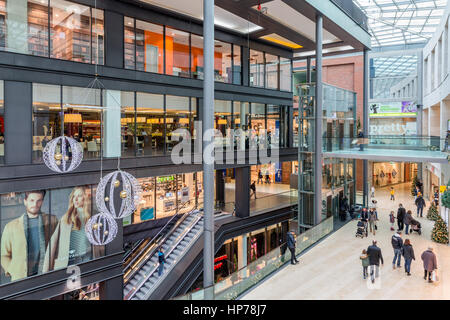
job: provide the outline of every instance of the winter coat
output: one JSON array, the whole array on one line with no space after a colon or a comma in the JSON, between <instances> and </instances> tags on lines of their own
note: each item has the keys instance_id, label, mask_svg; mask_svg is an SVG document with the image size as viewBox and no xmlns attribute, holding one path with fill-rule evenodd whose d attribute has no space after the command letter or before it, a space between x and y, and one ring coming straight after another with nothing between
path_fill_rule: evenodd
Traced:
<instances>
[{"instance_id":1,"label":"winter coat","mask_svg":"<svg viewBox=\"0 0 450 320\"><path fill-rule=\"evenodd\" d=\"M425 201L422 196L419 196L415 201L416 206L420 208L425 207Z\"/></svg>"},{"instance_id":2,"label":"winter coat","mask_svg":"<svg viewBox=\"0 0 450 320\"><path fill-rule=\"evenodd\" d=\"M397 234L394 234L392 237L391 242L393 249L401 249L403 246L403 241L401 237Z\"/></svg>"},{"instance_id":3,"label":"winter coat","mask_svg":"<svg viewBox=\"0 0 450 320\"><path fill-rule=\"evenodd\" d=\"M377 216L375 211L371 212L369 212L369 221L371 222L375 222L377 220Z\"/></svg>"},{"instance_id":4,"label":"winter coat","mask_svg":"<svg viewBox=\"0 0 450 320\"><path fill-rule=\"evenodd\" d=\"M410 225L413 218L412 218L411 214L406 214L403 221L405 224Z\"/></svg>"},{"instance_id":5,"label":"winter coat","mask_svg":"<svg viewBox=\"0 0 450 320\"><path fill-rule=\"evenodd\" d=\"M411 260L411 259L415 260L414 250L413 249L412 245L404 245L402 249L402 255L403 255L405 260Z\"/></svg>"},{"instance_id":6,"label":"winter coat","mask_svg":"<svg viewBox=\"0 0 450 320\"><path fill-rule=\"evenodd\" d=\"M290 248L295 248L295 246L296 242L294 237L290 232L288 233L287 234L287 246Z\"/></svg>"},{"instance_id":7,"label":"winter coat","mask_svg":"<svg viewBox=\"0 0 450 320\"><path fill-rule=\"evenodd\" d=\"M430 272L436 269L437 269L437 261L436 256L431 250L427 250L422 253L421 258L423 261L423 263L424 269Z\"/></svg>"},{"instance_id":8,"label":"winter coat","mask_svg":"<svg viewBox=\"0 0 450 320\"><path fill-rule=\"evenodd\" d=\"M369 218L369 215L367 211L362 211L360 216L361 220L366 220L366 222Z\"/></svg>"},{"instance_id":9,"label":"winter coat","mask_svg":"<svg viewBox=\"0 0 450 320\"><path fill-rule=\"evenodd\" d=\"M402 207L403 208L399 208L397 212L397 217L398 221L403 221L406 214L406 209Z\"/></svg>"},{"instance_id":10,"label":"winter coat","mask_svg":"<svg viewBox=\"0 0 450 320\"><path fill-rule=\"evenodd\" d=\"M369 265L369 258L367 254L362 254L360 257L361 263L362 261L362 266L364 267L368 267Z\"/></svg>"},{"instance_id":11,"label":"winter coat","mask_svg":"<svg viewBox=\"0 0 450 320\"><path fill-rule=\"evenodd\" d=\"M375 245L368 246L367 253L369 257L369 261L370 265L379 265L379 263L380 259L382 263L384 263L381 251L381 249Z\"/></svg>"}]
</instances>

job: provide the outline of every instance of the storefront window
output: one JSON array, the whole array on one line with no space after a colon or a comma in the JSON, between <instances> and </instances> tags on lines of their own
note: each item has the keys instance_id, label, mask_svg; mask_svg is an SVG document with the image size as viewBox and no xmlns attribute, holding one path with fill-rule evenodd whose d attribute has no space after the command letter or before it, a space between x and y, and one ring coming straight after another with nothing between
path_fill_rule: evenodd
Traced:
<instances>
[{"instance_id":1,"label":"storefront window","mask_svg":"<svg viewBox=\"0 0 450 320\"><path fill-rule=\"evenodd\" d=\"M2 80L0 80L0 164L4 164L5 151L5 147L4 149L5 144L5 140L4 135L5 131L4 110L4 85Z\"/></svg>"},{"instance_id":2,"label":"storefront window","mask_svg":"<svg viewBox=\"0 0 450 320\"><path fill-rule=\"evenodd\" d=\"M90 244L85 234L84 227L88 219L97 212L92 204L93 191L91 186L81 186L72 188L48 190L37 190L20 193L8 193L0 196L0 206L1 218L0 222L1 234L1 271L0 280L2 284L74 265L100 257L104 255L104 246L94 246Z\"/></svg>"},{"instance_id":3,"label":"storefront window","mask_svg":"<svg viewBox=\"0 0 450 320\"><path fill-rule=\"evenodd\" d=\"M136 43L135 28L134 23L135 25L135 19L127 17L124 17L124 65L125 69L136 69L136 46L135 48Z\"/></svg>"},{"instance_id":4,"label":"storefront window","mask_svg":"<svg viewBox=\"0 0 450 320\"><path fill-rule=\"evenodd\" d=\"M48 18L48 1L28 0L28 53L32 55L48 57L49 55L49 38L48 33L49 29ZM0 41L0 47L2 47L1 40ZM1 3L3 1L0 1L0 7L2 6ZM26 33L20 36L23 37ZM5 26L5 32L6 30L6 24ZM15 41L12 38L11 41ZM26 51L21 53L27 53ZM0 13L2 10L0 8ZM11 45L14 47L16 45Z\"/></svg>"},{"instance_id":5,"label":"storefront window","mask_svg":"<svg viewBox=\"0 0 450 320\"><path fill-rule=\"evenodd\" d=\"M259 51L253 50L251 48L250 53L250 86L260 87L264 87L264 71L265 67L264 60L264 53Z\"/></svg>"},{"instance_id":6,"label":"storefront window","mask_svg":"<svg viewBox=\"0 0 450 320\"><path fill-rule=\"evenodd\" d=\"M138 92L137 97L136 137L137 155L149 156L152 155L162 155L164 151L165 130L164 125L164 96L162 95L143 93Z\"/></svg>"},{"instance_id":7,"label":"storefront window","mask_svg":"<svg viewBox=\"0 0 450 320\"><path fill-rule=\"evenodd\" d=\"M164 73L164 49L163 26L161 26L138 20L136 20L136 70L158 73Z\"/></svg>"},{"instance_id":8,"label":"storefront window","mask_svg":"<svg viewBox=\"0 0 450 320\"><path fill-rule=\"evenodd\" d=\"M156 205L155 192L156 192L155 177L148 178L144 178L138 179L140 185L142 189L142 195L138 207L133 216L133 223L138 223L143 222L149 220L155 219L155 212L156 214L155 205Z\"/></svg>"},{"instance_id":9,"label":"storefront window","mask_svg":"<svg viewBox=\"0 0 450 320\"><path fill-rule=\"evenodd\" d=\"M182 137L187 140L187 135L178 133L176 134L173 132L178 129L183 129L187 132L189 132L190 126L190 118L189 101L189 97L183 97L167 95L166 98L166 148L168 153L170 153L175 145L182 141ZM178 138L174 138L173 139L174 135L178 135Z\"/></svg>"},{"instance_id":10,"label":"storefront window","mask_svg":"<svg viewBox=\"0 0 450 320\"><path fill-rule=\"evenodd\" d=\"M134 94L133 92L121 92L121 149L121 153L122 157L130 157L135 156L135 143L136 138L134 134L136 130L135 117Z\"/></svg>"},{"instance_id":11,"label":"storefront window","mask_svg":"<svg viewBox=\"0 0 450 320\"><path fill-rule=\"evenodd\" d=\"M190 77L190 59L189 54L190 38L189 33L167 27L166 28L166 74L171 75L183 77Z\"/></svg>"},{"instance_id":12,"label":"storefront window","mask_svg":"<svg viewBox=\"0 0 450 320\"><path fill-rule=\"evenodd\" d=\"M232 48L231 44L216 40L215 39L214 48L214 67L215 81L230 83L232 82Z\"/></svg>"},{"instance_id":13,"label":"storefront window","mask_svg":"<svg viewBox=\"0 0 450 320\"><path fill-rule=\"evenodd\" d=\"M241 50L241 46L233 44L233 84L241 85L242 83L242 65L241 61L242 57Z\"/></svg>"},{"instance_id":14,"label":"storefront window","mask_svg":"<svg viewBox=\"0 0 450 320\"><path fill-rule=\"evenodd\" d=\"M286 58L281 57L280 60L280 90L288 91L291 92L292 90L292 77L293 77L292 73L291 60Z\"/></svg>"},{"instance_id":15,"label":"storefront window","mask_svg":"<svg viewBox=\"0 0 450 320\"><path fill-rule=\"evenodd\" d=\"M192 75L194 79L204 79L204 73L203 50L203 38L204 37L193 34L191 34L191 69Z\"/></svg>"},{"instance_id":16,"label":"storefront window","mask_svg":"<svg viewBox=\"0 0 450 320\"><path fill-rule=\"evenodd\" d=\"M64 134L80 142L84 151L84 159L99 158L102 144L101 127L101 90L97 89L89 89L78 87L63 86L64 130Z\"/></svg>"},{"instance_id":17,"label":"storefront window","mask_svg":"<svg viewBox=\"0 0 450 320\"><path fill-rule=\"evenodd\" d=\"M220 131L221 137L216 136L215 142L217 147L222 146L225 148L228 145L229 141L227 138L227 134L230 135L231 133L231 126L232 122L231 115L231 101L219 100L214 100L214 111L215 117L214 128Z\"/></svg>"},{"instance_id":18,"label":"storefront window","mask_svg":"<svg viewBox=\"0 0 450 320\"><path fill-rule=\"evenodd\" d=\"M61 135L61 87L59 86L33 83L33 143L32 147L33 155L33 162L42 162L42 156L43 150L48 142L54 138Z\"/></svg>"},{"instance_id":19,"label":"storefront window","mask_svg":"<svg viewBox=\"0 0 450 320\"><path fill-rule=\"evenodd\" d=\"M104 14L103 10L99 10L92 7L92 64L96 64L103 65L104 63Z\"/></svg>"},{"instance_id":20,"label":"storefront window","mask_svg":"<svg viewBox=\"0 0 450 320\"><path fill-rule=\"evenodd\" d=\"M266 80L265 85L266 83L266 88L274 89L278 89L278 80L279 74L278 70L279 66L279 60L278 56L273 55L265 53L265 58L266 68L265 72Z\"/></svg>"},{"instance_id":21,"label":"storefront window","mask_svg":"<svg viewBox=\"0 0 450 320\"><path fill-rule=\"evenodd\" d=\"M280 147L281 127L284 127L281 122L281 107L273 105L267 105L267 137L268 141L271 145L271 147L276 148Z\"/></svg>"},{"instance_id":22,"label":"storefront window","mask_svg":"<svg viewBox=\"0 0 450 320\"><path fill-rule=\"evenodd\" d=\"M256 147L257 145L261 146L265 146L266 122L266 109L264 104L256 103L251 103L251 121L250 138L251 142L250 146Z\"/></svg>"}]
</instances>

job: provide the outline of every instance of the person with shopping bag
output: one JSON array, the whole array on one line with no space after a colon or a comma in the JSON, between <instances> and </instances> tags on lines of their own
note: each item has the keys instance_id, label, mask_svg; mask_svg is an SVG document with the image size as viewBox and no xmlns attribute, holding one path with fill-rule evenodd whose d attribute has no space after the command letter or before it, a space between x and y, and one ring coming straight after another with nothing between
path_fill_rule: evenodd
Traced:
<instances>
[{"instance_id":1,"label":"person with shopping bag","mask_svg":"<svg viewBox=\"0 0 450 320\"><path fill-rule=\"evenodd\" d=\"M437 260L432 247L428 247L428 249L422 253L421 258L423 260L424 272L424 279L426 280L428 274L428 282L431 283L434 281L437 281L436 273L437 265ZM432 280L432 273L434 274L433 277L436 280Z\"/></svg>"}]
</instances>

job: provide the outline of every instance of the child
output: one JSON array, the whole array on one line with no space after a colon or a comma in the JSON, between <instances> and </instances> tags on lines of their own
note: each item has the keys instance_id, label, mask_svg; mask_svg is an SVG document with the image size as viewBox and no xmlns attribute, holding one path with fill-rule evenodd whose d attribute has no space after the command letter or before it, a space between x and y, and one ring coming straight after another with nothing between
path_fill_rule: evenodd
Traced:
<instances>
[{"instance_id":1,"label":"child","mask_svg":"<svg viewBox=\"0 0 450 320\"><path fill-rule=\"evenodd\" d=\"M390 196L390 200L395 201L394 193L395 193L394 189L395 188L391 187Z\"/></svg>"},{"instance_id":2,"label":"child","mask_svg":"<svg viewBox=\"0 0 450 320\"><path fill-rule=\"evenodd\" d=\"M395 220L394 211L391 211L389 216L389 220L391 224L391 226L390 230L393 231L394 231L394 224Z\"/></svg>"},{"instance_id":3,"label":"child","mask_svg":"<svg viewBox=\"0 0 450 320\"><path fill-rule=\"evenodd\" d=\"M362 254L360 257L361 263L362 261L363 271L363 277L365 280L368 275L368 271L369 261L369 256L367 254L366 250L364 250L363 249Z\"/></svg>"}]
</instances>

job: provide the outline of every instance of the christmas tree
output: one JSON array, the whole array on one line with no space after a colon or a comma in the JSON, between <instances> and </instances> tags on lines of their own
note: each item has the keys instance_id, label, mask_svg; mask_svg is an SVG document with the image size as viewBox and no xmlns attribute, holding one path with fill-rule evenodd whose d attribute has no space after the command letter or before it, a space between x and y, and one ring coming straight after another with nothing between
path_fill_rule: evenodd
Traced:
<instances>
[{"instance_id":1,"label":"christmas tree","mask_svg":"<svg viewBox=\"0 0 450 320\"><path fill-rule=\"evenodd\" d=\"M418 179L417 175L413 178L411 188L411 195L414 196L415 196L415 192L417 181L418 183Z\"/></svg>"},{"instance_id":2,"label":"christmas tree","mask_svg":"<svg viewBox=\"0 0 450 320\"><path fill-rule=\"evenodd\" d=\"M432 231L432 240L438 243L447 244L449 243L449 237L446 223L445 222L440 216L438 216Z\"/></svg>"},{"instance_id":3,"label":"christmas tree","mask_svg":"<svg viewBox=\"0 0 450 320\"><path fill-rule=\"evenodd\" d=\"M437 207L436 207L433 202L432 205L429 207L426 218L435 222L439 215Z\"/></svg>"},{"instance_id":4,"label":"christmas tree","mask_svg":"<svg viewBox=\"0 0 450 320\"><path fill-rule=\"evenodd\" d=\"M441 198L443 207L450 208L450 180L447 185L447 189L445 191L442 195Z\"/></svg>"}]
</instances>

